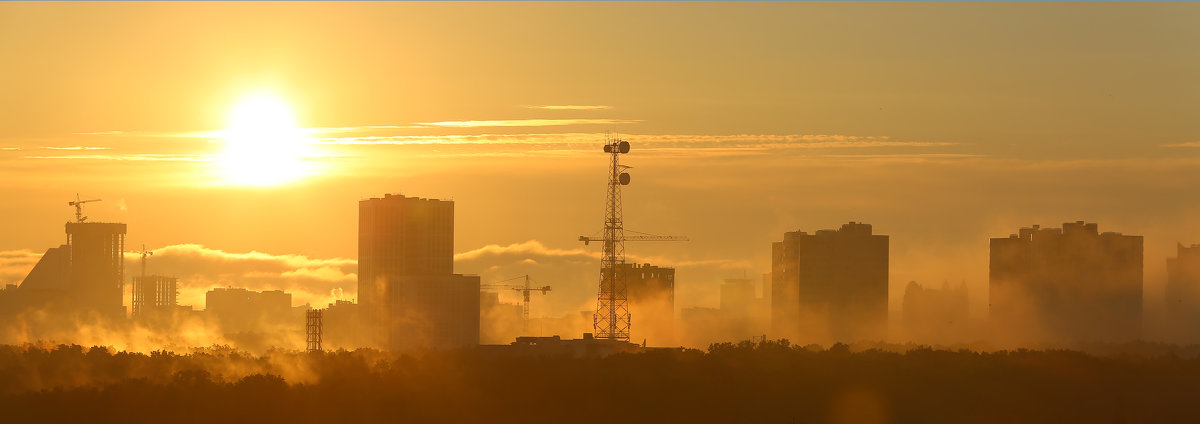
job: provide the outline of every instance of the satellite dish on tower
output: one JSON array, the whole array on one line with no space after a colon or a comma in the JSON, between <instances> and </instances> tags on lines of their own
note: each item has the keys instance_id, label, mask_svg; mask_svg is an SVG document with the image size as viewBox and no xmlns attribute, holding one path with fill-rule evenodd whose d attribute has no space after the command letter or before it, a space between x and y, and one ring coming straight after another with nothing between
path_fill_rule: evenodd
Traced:
<instances>
[{"instance_id":1,"label":"satellite dish on tower","mask_svg":"<svg viewBox=\"0 0 1200 424\"><path fill-rule=\"evenodd\" d=\"M629 153L630 149L630 144L626 141L620 141L619 143L607 144L603 147L604 152L609 153L617 152L622 154Z\"/></svg>"},{"instance_id":2,"label":"satellite dish on tower","mask_svg":"<svg viewBox=\"0 0 1200 424\"><path fill-rule=\"evenodd\" d=\"M621 173L619 176L619 181L621 185L629 185L630 181L630 175L627 173Z\"/></svg>"}]
</instances>

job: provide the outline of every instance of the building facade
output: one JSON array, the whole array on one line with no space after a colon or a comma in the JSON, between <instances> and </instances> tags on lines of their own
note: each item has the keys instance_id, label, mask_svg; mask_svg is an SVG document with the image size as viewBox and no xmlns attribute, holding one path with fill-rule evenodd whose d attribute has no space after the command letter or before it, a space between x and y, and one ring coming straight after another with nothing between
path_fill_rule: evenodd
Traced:
<instances>
[{"instance_id":1,"label":"building facade","mask_svg":"<svg viewBox=\"0 0 1200 424\"><path fill-rule=\"evenodd\" d=\"M479 277L453 274L453 202L388 194L383 197L363 200L359 203L359 250L358 294L372 345L392 349L472 347L479 343Z\"/></svg>"},{"instance_id":2,"label":"building facade","mask_svg":"<svg viewBox=\"0 0 1200 424\"><path fill-rule=\"evenodd\" d=\"M771 322L772 332L795 342L814 343L850 342L864 340L883 340L887 334L888 300L889 236L873 234L870 224L851 222L835 230L821 230L812 235L802 231L784 233L784 240L772 244Z\"/></svg>"},{"instance_id":3,"label":"building facade","mask_svg":"<svg viewBox=\"0 0 1200 424\"><path fill-rule=\"evenodd\" d=\"M353 302L345 300L336 300L325 308L322 314L322 347L326 350L333 350L342 349L351 350L364 346L365 333L361 317L359 305Z\"/></svg>"},{"instance_id":4,"label":"building facade","mask_svg":"<svg viewBox=\"0 0 1200 424\"><path fill-rule=\"evenodd\" d=\"M1200 245L1193 245L1186 247L1181 244L1177 244L1177 257L1166 259L1167 267L1167 280L1165 290L1166 309L1171 335L1175 340L1192 343L1200 339L1200 334L1194 334L1200 327Z\"/></svg>"},{"instance_id":5,"label":"building facade","mask_svg":"<svg viewBox=\"0 0 1200 424\"><path fill-rule=\"evenodd\" d=\"M630 340L639 343L646 341L649 345L660 346L670 346L675 343L674 320L675 268L653 266L649 264L626 264L621 264L625 276L631 319Z\"/></svg>"},{"instance_id":6,"label":"building facade","mask_svg":"<svg viewBox=\"0 0 1200 424\"><path fill-rule=\"evenodd\" d=\"M1062 228L1042 228L1038 225L1022 229L1006 238L994 238L990 240L989 290L992 339L1003 342L1061 342L1124 341L1137 339L1141 334L1143 275L1143 240L1141 236L1129 236L1111 232L1099 233L1097 224L1080 221L1063 224Z\"/></svg>"}]
</instances>

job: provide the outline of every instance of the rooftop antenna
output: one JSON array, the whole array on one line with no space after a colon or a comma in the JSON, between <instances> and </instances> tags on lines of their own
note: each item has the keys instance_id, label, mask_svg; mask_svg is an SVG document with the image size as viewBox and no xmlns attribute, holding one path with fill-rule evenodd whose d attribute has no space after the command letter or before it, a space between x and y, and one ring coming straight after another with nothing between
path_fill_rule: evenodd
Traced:
<instances>
[{"instance_id":1,"label":"rooftop antenna","mask_svg":"<svg viewBox=\"0 0 1200 424\"><path fill-rule=\"evenodd\" d=\"M75 201L70 201L69 206L75 207L76 222L81 223L86 221L87 217L82 215L82 208L83 204L91 202L97 202L103 200L101 199L80 200L79 194L77 193Z\"/></svg>"}]
</instances>

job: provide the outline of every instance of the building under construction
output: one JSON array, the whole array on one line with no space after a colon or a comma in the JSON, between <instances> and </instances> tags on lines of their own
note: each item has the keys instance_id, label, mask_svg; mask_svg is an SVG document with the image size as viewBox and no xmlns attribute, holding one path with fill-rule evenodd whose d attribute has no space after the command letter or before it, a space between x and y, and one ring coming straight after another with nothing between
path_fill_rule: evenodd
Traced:
<instances>
[{"instance_id":1,"label":"building under construction","mask_svg":"<svg viewBox=\"0 0 1200 424\"><path fill-rule=\"evenodd\" d=\"M159 275L133 276L131 303L131 313L133 317L149 316L169 313L177 308L177 300L178 292L177 285L178 279L174 277Z\"/></svg>"},{"instance_id":2,"label":"building under construction","mask_svg":"<svg viewBox=\"0 0 1200 424\"><path fill-rule=\"evenodd\" d=\"M99 200L77 200L68 203L76 208L76 221L65 223L66 244L48 250L16 289L19 301L11 308L16 309L50 307L61 308L63 313L94 314L109 317L125 317L123 302L125 223L111 223L87 222L87 217L82 215L82 204Z\"/></svg>"},{"instance_id":3,"label":"building under construction","mask_svg":"<svg viewBox=\"0 0 1200 424\"><path fill-rule=\"evenodd\" d=\"M77 306L82 310L94 311L107 315L123 317L125 313L122 300L124 277L124 246L127 224L116 223L72 222L65 225L71 254L71 281L70 290Z\"/></svg>"}]
</instances>

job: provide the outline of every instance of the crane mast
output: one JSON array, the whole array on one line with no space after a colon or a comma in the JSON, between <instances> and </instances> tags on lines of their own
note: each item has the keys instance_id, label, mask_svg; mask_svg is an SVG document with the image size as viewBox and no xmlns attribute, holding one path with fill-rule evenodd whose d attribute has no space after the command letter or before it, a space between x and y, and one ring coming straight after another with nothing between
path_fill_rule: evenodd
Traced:
<instances>
[{"instance_id":1,"label":"crane mast","mask_svg":"<svg viewBox=\"0 0 1200 424\"><path fill-rule=\"evenodd\" d=\"M481 288L505 288L521 292L523 296L522 314L523 318L523 332L527 332L530 312L530 304L531 298L530 293L534 291L539 291L544 295L551 291L551 286L545 286L537 287L531 286L531 278L528 274L523 276L500 281L495 283L481 285ZM506 282L515 280L520 278L524 278L524 286L501 284Z\"/></svg>"},{"instance_id":2,"label":"crane mast","mask_svg":"<svg viewBox=\"0 0 1200 424\"><path fill-rule=\"evenodd\" d=\"M83 216L82 207L85 203L101 201L101 199L97 199L81 200L78 192L75 201L69 201L69 206L73 206L75 209L76 222L82 223L86 221L87 217Z\"/></svg>"},{"instance_id":3,"label":"crane mast","mask_svg":"<svg viewBox=\"0 0 1200 424\"><path fill-rule=\"evenodd\" d=\"M148 256L153 255L153 251L148 251L143 243L141 251L133 252L141 255L141 259L140 263L141 267L141 273L140 278L135 278L132 286L131 295L131 304L132 314L135 316L141 315L146 309L146 302L149 301L153 304L157 304L156 299L147 299L143 298L145 286L148 282L146 279L146 262Z\"/></svg>"}]
</instances>

